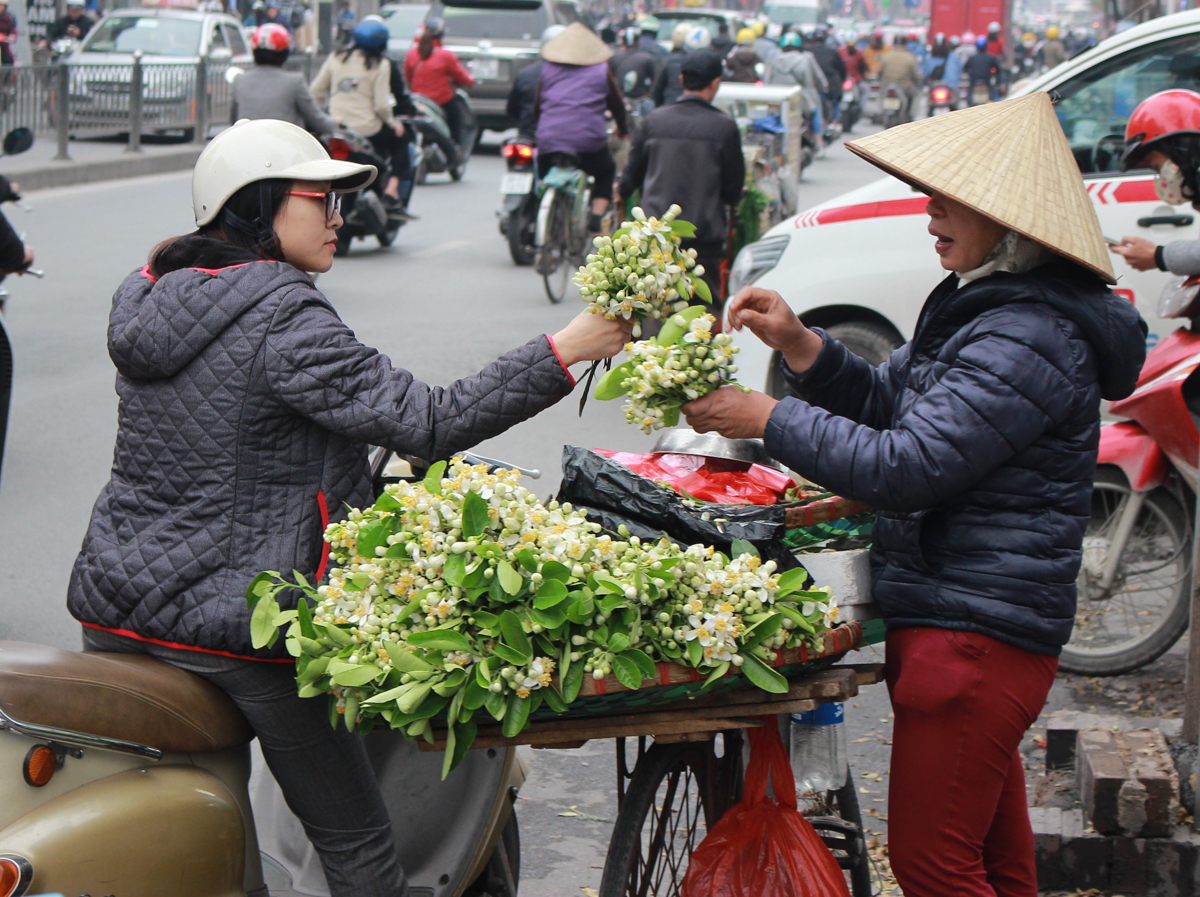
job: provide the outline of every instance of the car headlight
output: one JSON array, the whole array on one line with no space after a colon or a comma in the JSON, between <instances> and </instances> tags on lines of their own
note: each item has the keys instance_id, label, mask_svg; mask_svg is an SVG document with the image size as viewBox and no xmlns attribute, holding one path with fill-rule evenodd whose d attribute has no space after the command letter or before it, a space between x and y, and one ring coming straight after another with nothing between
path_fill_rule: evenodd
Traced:
<instances>
[{"instance_id":1,"label":"car headlight","mask_svg":"<svg viewBox=\"0 0 1200 897\"><path fill-rule=\"evenodd\" d=\"M752 284L763 275L775 267L780 260L790 241L790 235L785 234L768 237L746 246L739 252L730 270L729 290L730 296L744 287Z\"/></svg>"}]
</instances>

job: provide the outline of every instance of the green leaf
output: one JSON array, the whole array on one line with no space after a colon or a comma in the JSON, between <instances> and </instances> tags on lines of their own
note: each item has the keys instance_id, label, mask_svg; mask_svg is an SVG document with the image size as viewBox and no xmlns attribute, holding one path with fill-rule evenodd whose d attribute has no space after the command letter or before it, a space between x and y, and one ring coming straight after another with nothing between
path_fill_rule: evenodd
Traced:
<instances>
[{"instance_id":1,"label":"green leaf","mask_svg":"<svg viewBox=\"0 0 1200 897\"><path fill-rule=\"evenodd\" d=\"M712 304L712 297L710 289L703 277L692 274L689 277L695 294L704 302L708 304Z\"/></svg>"},{"instance_id":2,"label":"green leaf","mask_svg":"<svg viewBox=\"0 0 1200 897\"><path fill-rule=\"evenodd\" d=\"M776 671L770 668L757 658L747 653L742 655L743 663L741 668L743 673L751 683L767 692L782 694L788 692L788 684L786 679Z\"/></svg>"},{"instance_id":3,"label":"green leaf","mask_svg":"<svg viewBox=\"0 0 1200 897\"><path fill-rule=\"evenodd\" d=\"M520 698L514 692L509 698L507 711L503 720L502 729L503 737L512 738L518 735L524 728L532 708L532 702L530 698Z\"/></svg>"},{"instance_id":4,"label":"green leaf","mask_svg":"<svg viewBox=\"0 0 1200 897\"><path fill-rule=\"evenodd\" d=\"M581 624L591 622L595 608L593 599L592 599L581 593L571 593L577 596L568 607L567 612L567 617L571 622Z\"/></svg>"},{"instance_id":5,"label":"green leaf","mask_svg":"<svg viewBox=\"0 0 1200 897\"><path fill-rule=\"evenodd\" d=\"M496 575L503 589L508 595L515 596L520 592L524 584L524 578L506 561L501 561L497 564L496 571Z\"/></svg>"},{"instance_id":6,"label":"green leaf","mask_svg":"<svg viewBox=\"0 0 1200 897\"><path fill-rule=\"evenodd\" d=\"M542 695L544 701L554 712L559 713L565 712L568 708L562 697L552 685L551 687L540 689L538 693Z\"/></svg>"},{"instance_id":7,"label":"green leaf","mask_svg":"<svg viewBox=\"0 0 1200 897\"><path fill-rule=\"evenodd\" d=\"M776 597L778 597L803 587L809 577L807 571L800 567L782 573L779 577L779 590Z\"/></svg>"},{"instance_id":8,"label":"green leaf","mask_svg":"<svg viewBox=\"0 0 1200 897\"><path fill-rule=\"evenodd\" d=\"M248 608L254 608L262 596L270 587L273 581L275 575L269 572L261 572L252 579L245 592L245 596Z\"/></svg>"},{"instance_id":9,"label":"green leaf","mask_svg":"<svg viewBox=\"0 0 1200 897\"><path fill-rule=\"evenodd\" d=\"M669 316L665 319L662 327L655 341L658 345L665 347L675 345L689 329L690 323L706 311L705 306L690 306L682 311ZM682 326L675 323L675 317L682 317L685 322Z\"/></svg>"},{"instance_id":10,"label":"green leaf","mask_svg":"<svg viewBox=\"0 0 1200 897\"><path fill-rule=\"evenodd\" d=\"M625 591L625 586L609 576L602 574L595 574L593 578L596 583L596 588L597 594L615 594L624 597Z\"/></svg>"},{"instance_id":11,"label":"green leaf","mask_svg":"<svg viewBox=\"0 0 1200 897\"><path fill-rule=\"evenodd\" d=\"M498 627L499 621L499 616L487 611L478 610L471 613L475 620L476 625L485 630L494 630Z\"/></svg>"},{"instance_id":12,"label":"green leaf","mask_svg":"<svg viewBox=\"0 0 1200 897\"><path fill-rule=\"evenodd\" d=\"M373 506L375 510L385 511L393 513L402 513L404 509L403 505L393 496L385 491L378 498Z\"/></svg>"},{"instance_id":13,"label":"green leaf","mask_svg":"<svg viewBox=\"0 0 1200 897\"><path fill-rule=\"evenodd\" d=\"M664 229L669 229L674 235L683 239L687 239L695 237L696 231L696 225L690 222L684 220L676 219L664 227Z\"/></svg>"},{"instance_id":14,"label":"green leaf","mask_svg":"<svg viewBox=\"0 0 1200 897\"><path fill-rule=\"evenodd\" d=\"M302 597L298 600L297 608L301 634L305 637L311 639L317 639L317 634L312 619L311 609L306 599Z\"/></svg>"},{"instance_id":15,"label":"green leaf","mask_svg":"<svg viewBox=\"0 0 1200 897\"><path fill-rule=\"evenodd\" d=\"M488 511L488 503L476 493L471 490L463 499L463 534L466 539L476 539L485 532L490 522Z\"/></svg>"},{"instance_id":16,"label":"green leaf","mask_svg":"<svg viewBox=\"0 0 1200 897\"><path fill-rule=\"evenodd\" d=\"M503 693L489 692L488 696L485 702L485 709L498 721L502 721L507 712L507 699Z\"/></svg>"},{"instance_id":17,"label":"green leaf","mask_svg":"<svg viewBox=\"0 0 1200 897\"><path fill-rule=\"evenodd\" d=\"M423 482L425 489L432 494L441 495L441 482L447 466L447 461L440 461L430 466Z\"/></svg>"},{"instance_id":18,"label":"green leaf","mask_svg":"<svg viewBox=\"0 0 1200 897\"><path fill-rule=\"evenodd\" d=\"M371 584L371 578L368 573L358 572L349 575L345 578L354 586L354 590L359 591L365 591Z\"/></svg>"},{"instance_id":19,"label":"green leaf","mask_svg":"<svg viewBox=\"0 0 1200 897\"><path fill-rule=\"evenodd\" d=\"M414 633L408 637L407 641L412 645L438 650L458 651L472 653L472 647L466 637L459 632L452 630L432 630Z\"/></svg>"},{"instance_id":20,"label":"green leaf","mask_svg":"<svg viewBox=\"0 0 1200 897\"><path fill-rule=\"evenodd\" d=\"M413 713L429 695L432 689L432 682L423 682L417 684L414 688L403 695L397 700L397 705L401 712L406 713Z\"/></svg>"},{"instance_id":21,"label":"green leaf","mask_svg":"<svg viewBox=\"0 0 1200 897\"><path fill-rule=\"evenodd\" d=\"M558 607L543 609L534 607L530 612L530 616L535 622L539 623L544 627L551 630L556 629L567 621L567 616L564 610ZM549 654L553 655L553 650L551 650Z\"/></svg>"},{"instance_id":22,"label":"green leaf","mask_svg":"<svg viewBox=\"0 0 1200 897\"><path fill-rule=\"evenodd\" d=\"M351 669L334 674L331 678L333 684L344 687L355 687L367 685L379 676L381 672L379 668L369 664L360 664Z\"/></svg>"},{"instance_id":23,"label":"green leaf","mask_svg":"<svg viewBox=\"0 0 1200 897\"><path fill-rule=\"evenodd\" d=\"M639 649L635 648L631 648L623 652L622 656L626 657L637 663L642 673L643 678L653 678L656 672L655 665L649 656Z\"/></svg>"},{"instance_id":24,"label":"green leaf","mask_svg":"<svg viewBox=\"0 0 1200 897\"><path fill-rule=\"evenodd\" d=\"M398 615L398 619L403 625L415 614L420 615L422 601L427 595L430 590L422 590L407 603L401 610Z\"/></svg>"},{"instance_id":25,"label":"green leaf","mask_svg":"<svg viewBox=\"0 0 1200 897\"><path fill-rule=\"evenodd\" d=\"M366 699L363 703L369 705L389 703L397 700L417 685L417 683L409 682L376 694Z\"/></svg>"},{"instance_id":26,"label":"green leaf","mask_svg":"<svg viewBox=\"0 0 1200 897\"><path fill-rule=\"evenodd\" d=\"M621 384L633 374L634 365L631 360L612 368L598 380L593 393L594 397L600 401L607 401L624 397L627 389Z\"/></svg>"},{"instance_id":27,"label":"green leaf","mask_svg":"<svg viewBox=\"0 0 1200 897\"><path fill-rule=\"evenodd\" d=\"M496 643L492 649L493 653L507 663L520 666L529 662L532 655L525 655L513 649L502 643Z\"/></svg>"},{"instance_id":28,"label":"green leaf","mask_svg":"<svg viewBox=\"0 0 1200 897\"><path fill-rule=\"evenodd\" d=\"M347 647L355 643L349 633L337 625L330 622L325 622L321 624L328 638L340 647Z\"/></svg>"},{"instance_id":29,"label":"green leaf","mask_svg":"<svg viewBox=\"0 0 1200 897\"><path fill-rule=\"evenodd\" d=\"M302 671L298 666L299 674L297 678L298 682L307 683L311 682L323 676L327 669L330 659L329 655L322 655L324 656L313 657L305 663Z\"/></svg>"},{"instance_id":30,"label":"green leaf","mask_svg":"<svg viewBox=\"0 0 1200 897\"><path fill-rule=\"evenodd\" d=\"M775 613L750 628L748 637L744 631L741 641L741 651L746 651L758 645L777 631L782 624L784 618L780 613Z\"/></svg>"},{"instance_id":31,"label":"green leaf","mask_svg":"<svg viewBox=\"0 0 1200 897\"><path fill-rule=\"evenodd\" d=\"M464 690L463 706L471 710L474 710L484 706L490 693L489 689L485 686L481 685L476 679L471 679L467 684Z\"/></svg>"},{"instance_id":32,"label":"green leaf","mask_svg":"<svg viewBox=\"0 0 1200 897\"><path fill-rule=\"evenodd\" d=\"M776 601L773 606L776 611L794 622L800 628L810 633L816 632L813 625L806 619L799 609L787 603L780 601Z\"/></svg>"},{"instance_id":33,"label":"green leaf","mask_svg":"<svg viewBox=\"0 0 1200 897\"><path fill-rule=\"evenodd\" d=\"M540 571L545 580L557 580L565 583L570 580L572 574L569 568L557 561L550 561L543 564Z\"/></svg>"},{"instance_id":34,"label":"green leaf","mask_svg":"<svg viewBox=\"0 0 1200 897\"><path fill-rule=\"evenodd\" d=\"M407 650L400 644L386 640L385 645L391 666L402 672L430 672L436 668L414 653Z\"/></svg>"},{"instance_id":35,"label":"green leaf","mask_svg":"<svg viewBox=\"0 0 1200 897\"><path fill-rule=\"evenodd\" d=\"M686 643L686 653L689 661L692 666L698 668L703 658L703 649L698 639L692 639Z\"/></svg>"},{"instance_id":36,"label":"green leaf","mask_svg":"<svg viewBox=\"0 0 1200 897\"><path fill-rule=\"evenodd\" d=\"M631 641L628 635L620 632L615 632L610 635L607 641L607 647L613 652L618 654L629 648Z\"/></svg>"},{"instance_id":37,"label":"green leaf","mask_svg":"<svg viewBox=\"0 0 1200 897\"><path fill-rule=\"evenodd\" d=\"M529 549L524 549L517 553L517 559L522 568L531 573L537 572L538 568L537 560Z\"/></svg>"},{"instance_id":38,"label":"green leaf","mask_svg":"<svg viewBox=\"0 0 1200 897\"><path fill-rule=\"evenodd\" d=\"M703 684L702 688L706 688L724 676L728 671L731 665L728 661L719 664L708 677Z\"/></svg>"},{"instance_id":39,"label":"green leaf","mask_svg":"<svg viewBox=\"0 0 1200 897\"><path fill-rule=\"evenodd\" d=\"M527 662L532 659L532 646L521 624L520 620L512 610L506 610L501 615L500 624L503 640L509 647L523 655L524 659L522 662Z\"/></svg>"},{"instance_id":40,"label":"green leaf","mask_svg":"<svg viewBox=\"0 0 1200 897\"><path fill-rule=\"evenodd\" d=\"M759 559L760 554L756 547L750 542L746 540L738 539L732 542L730 552L731 557L737 558L743 555L750 555Z\"/></svg>"},{"instance_id":41,"label":"green leaf","mask_svg":"<svg viewBox=\"0 0 1200 897\"><path fill-rule=\"evenodd\" d=\"M442 578L447 584L457 587L462 586L466 573L466 555L450 553L442 569Z\"/></svg>"},{"instance_id":42,"label":"green leaf","mask_svg":"<svg viewBox=\"0 0 1200 897\"><path fill-rule=\"evenodd\" d=\"M613 672L620 683L633 690L639 688L643 677L639 666L635 661L620 654L616 654L613 659Z\"/></svg>"},{"instance_id":43,"label":"green leaf","mask_svg":"<svg viewBox=\"0 0 1200 897\"><path fill-rule=\"evenodd\" d=\"M572 664L568 671L562 678L562 694L564 701L568 704L572 703L578 696L582 683L584 673L583 662Z\"/></svg>"},{"instance_id":44,"label":"green leaf","mask_svg":"<svg viewBox=\"0 0 1200 897\"><path fill-rule=\"evenodd\" d=\"M454 759L456 744L456 735L455 726L452 719L448 724L446 743L443 758L443 762L441 778L444 782L449 772Z\"/></svg>"},{"instance_id":45,"label":"green leaf","mask_svg":"<svg viewBox=\"0 0 1200 897\"><path fill-rule=\"evenodd\" d=\"M374 560L377 556L377 549L387 545L387 539L394 531L394 524L395 518L382 518L374 521L359 529L355 544L357 554L365 558ZM369 584L369 576L367 584L359 588L366 588Z\"/></svg>"},{"instance_id":46,"label":"green leaf","mask_svg":"<svg viewBox=\"0 0 1200 897\"><path fill-rule=\"evenodd\" d=\"M450 765L451 770L457 767L465 757L475 739L477 731L477 725L472 719L458 724L457 729L456 742L453 753L453 758ZM447 745L447 754L451 753Z\"/></svg>"},{"instance_id":47,"label":"green leaf","mask_svg":"<svg viewBox=\"0 0 1200 897\"><path fill-rule=\"evenodd\" d=\"M274 598L266 598L258 601L253 610L250 623L252 646L256 649L272 646L278 637L279 632L272 622L280 610L278 603Z\"/></svg>"},{"instance_id":48,"label":"green leaf","mask_svg":"<svg viewBox=\"0 0 1200 897\"><path fill-rule=\"evenodd\" d=\"M566 599L568 594L565 584L557 580L544 580L535 595L534 606L541 609L553 607Z\"/></svg>"},{"instance_id":49,"label":"green leaf","mask_svg":"<svg viewBox=\"0 0 1200 897\"><path fill-rule=\"evenodd\" d=\"M681 405L668 405L663 408L664 414L662 420L664 428L672 428L678 425Z\"/></svg>"}]
</instances>

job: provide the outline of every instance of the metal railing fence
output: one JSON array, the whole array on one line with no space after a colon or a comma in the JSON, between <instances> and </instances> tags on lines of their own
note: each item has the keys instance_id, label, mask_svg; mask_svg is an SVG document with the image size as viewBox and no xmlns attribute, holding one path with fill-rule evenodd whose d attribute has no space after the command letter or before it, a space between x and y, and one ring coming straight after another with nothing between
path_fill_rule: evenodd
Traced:
<instances>
[{"instance_id":1,"label":"metal railing fence","mask_svg":"<svg viewBox=\"0 0 1200 897\"><path fill-rule=\"evenodd\" d=\"M76 137L128 134L128 150L138 152L145 133L174 133L204 143L213 127L229 123L233 86L226 76L233 63L206 59L191 63L143 63L136 53L132 64L64 63L0 68L0 136L18 127L29 127L38 138L57 140L58 159L69 159L69 140ZM298 54L287 62L286 69L301 72L309 82L318 68L312 54Z\"/></svg>"}]
</instances>

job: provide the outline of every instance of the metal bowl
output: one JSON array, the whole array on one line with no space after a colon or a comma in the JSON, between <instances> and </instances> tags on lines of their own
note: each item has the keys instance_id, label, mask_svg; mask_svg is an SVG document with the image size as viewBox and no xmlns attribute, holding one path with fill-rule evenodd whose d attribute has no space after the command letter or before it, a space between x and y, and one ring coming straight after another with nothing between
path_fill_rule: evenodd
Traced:
<instances>
[{"instance_id":1,"label":"metal bowl","mask_svg":"<svg viewBox=\"0 0 1200 897\"><path fill-rule=\"evenodd\" d=\"M685 454L758 464L786 472L786 468L767 454L762 439L728 439L715 434L700 434L689 428L684 427L664 430L653 447L653 452Z\"/></svg>"}]
</instances>

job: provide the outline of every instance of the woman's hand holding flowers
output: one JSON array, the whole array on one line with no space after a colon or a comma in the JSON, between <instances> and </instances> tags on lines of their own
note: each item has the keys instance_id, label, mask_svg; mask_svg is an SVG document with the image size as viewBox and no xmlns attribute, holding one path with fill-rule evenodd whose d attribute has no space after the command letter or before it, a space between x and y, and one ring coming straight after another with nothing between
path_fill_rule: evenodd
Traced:
<instances>
[{"instance_id":1,"label":"woman's hand holding flowers","mask_svg":"<svg viewBox=\"0 0 1200 897\"><path fill-rule=\"evenodd\" d=\"M575 317L568 325L553 336L553 343L563 364L569 366L581 361L593 361L612 357L622 350L631 337L634 321L621 318L607 320L603 316L584 311Z\"/></svg>"},{"instance_id":2,"label":"woman's hand holding flowers","mask_svg":"<svg viewBox=\"0 0 1200 897\"><path fill-rule=\"evenodd\" d=\"M814 364L823 346L821 337L806 327L777 292L747 286L733 298L728 307L727 318L730 328L736 332L747 326L766 346L780 351L791 369L801 374Z\"/></svg>"},{"instance_id":3,"label":"woman's hand holding flowers","mask_svg":"<svg viewBox=\"0 0 1200 897\"><path fill-rule=\"evenodd\" d=\"M758 391L744 392L736 386L726 386L683 406L682 410L690 427L700 433L715 431L724 437L733 439L760 438L764 435L767 423L778 401Z\"/></svg>"}]
</instances>

